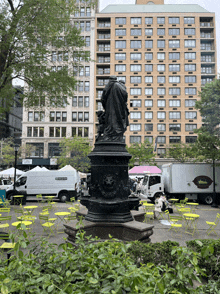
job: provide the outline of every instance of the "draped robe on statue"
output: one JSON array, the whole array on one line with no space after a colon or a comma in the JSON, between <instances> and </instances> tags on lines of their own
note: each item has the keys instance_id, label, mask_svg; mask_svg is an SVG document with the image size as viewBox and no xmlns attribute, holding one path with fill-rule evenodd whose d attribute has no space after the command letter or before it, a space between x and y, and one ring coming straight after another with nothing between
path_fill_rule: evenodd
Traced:
<instances>
[{"instance_id":1,"label":"draped robe on statue","mask_svg":"<svg viewBox=\"0 0 220 294\"><path fill-rule=\"evenodd\" d=\"M105 111L105 119L103 139L105 141L123 141L123 135L127 128L129 124L128 119L128 114L129 114L127 106L127 100L128 96L125 85L123 83L119 82L115 79L111 79L104 89L101 100L103 107Z\"/></svg>"}]
</instances>

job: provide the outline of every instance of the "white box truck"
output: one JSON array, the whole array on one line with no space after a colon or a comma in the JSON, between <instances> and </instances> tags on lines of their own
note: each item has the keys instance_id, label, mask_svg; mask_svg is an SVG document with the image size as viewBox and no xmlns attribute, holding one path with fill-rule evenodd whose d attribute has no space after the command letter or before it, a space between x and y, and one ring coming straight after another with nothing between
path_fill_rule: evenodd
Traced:
<instances>
[{"instance_id":1,"label":"white box truck","mask_svg":"<svg viewBox=\"0 0 220 294\"><path fill-rule=\"evenodd\" d=\"M77 193L79 188L80 178L78 171L62 171L56 170L58 171L29 171L25 173L21 176L18 179L15 183L15 190L13 184L7 188L6 193L6 198L12 200L13 195L19 194L26 195L27 199L30 195L32 197L38 194L42 194L42 196L54 196L62 202L69 201L71 197L77 197Z\"/></svg>"},{"instance_id":2,"label":"white box truck","mask_svg":"<svg viewBox=\"0 0 220 294\"><path fill-rule=\"evenodd\" d=\"M211 164L199 163L170 163L162 166L162 174L152 175L145 175L143 182L143 186L142 193L146 195L148 199L154 201L156 197L161 191L165 193L168 198L175 197L182 199L186 197L190 200L194 200L202 202L206 204L213 204L213 168ZM216 184L215 188L217 195L217 199L220 199L220 166L216 166L215 171L215 180Z\"/></svg>"}]
</instances>

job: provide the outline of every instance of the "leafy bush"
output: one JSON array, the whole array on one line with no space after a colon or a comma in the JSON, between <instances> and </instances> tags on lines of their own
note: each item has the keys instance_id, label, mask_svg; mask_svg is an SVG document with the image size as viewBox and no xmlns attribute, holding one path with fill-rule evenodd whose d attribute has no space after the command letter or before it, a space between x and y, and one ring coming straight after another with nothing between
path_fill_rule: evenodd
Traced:
<instances>
[{"instance_id":1,"label":"leafy bush","mask_svg":"<svg viewBox=\"0 0 220 294\"><path fill-rule=\"evenodd\" d=\"M220 272L220 238L219 240L207 239L202 239L200 240L194 240L186 242L188 248L189 248L194 251L199 253L199 267L205 269L206 269L207 280L208 279L219 280Z\"/></svg>"}]
</instances>

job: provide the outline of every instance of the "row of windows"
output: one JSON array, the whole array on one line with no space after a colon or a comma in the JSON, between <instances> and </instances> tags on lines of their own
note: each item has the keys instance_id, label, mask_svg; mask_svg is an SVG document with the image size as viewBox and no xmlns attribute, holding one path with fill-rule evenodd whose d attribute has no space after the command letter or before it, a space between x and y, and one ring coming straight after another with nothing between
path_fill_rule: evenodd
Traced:
<instances>
[{"instance_id":1,"label":"row of windows","mask_svg":"<svg viewBox=\"0 0 220 294\"><path fill-rule=\"evenodd\" d=\"M80 7L79 10L76 10L74 16L76 17L80 17L78 16L82 17L86 17L84 16L90 17L91 15L91 8L89 7L84 8L86 7Z\"/></svg>"},{"instance_id":2,"label":"row of windows","mask_svg":"<svg viewBox=\"0 0 220 294\"><path fill-rule=\"evenodd\" d=\"M172 132L179 131L181 131L181 124L169 124L168 130ZM197 129L197 124L185 124L185 131L187 132L191 132ZM130 131L141 131L142 124L130 124ZM162 132L166 131L166 124L157 124L157 130L158 132ZM153 124L149 123L144 125L144 130L149 132L153 131Z\"/></svg>"},{"instance_id":3,"label":"row of windows","mask_svg":"<svg viewBox=\"0 0 220 294\"><path fill-rule=\"evenodd\" d=\"M184 56L186 60L195 60L196 58L196 52L186 52L185 51ZM169 60L179 60L180 58L180 53L178 52L169 52ZM133 60L141 60L142 58L142 53L130 53L130 59ZM126 60L126 53L115 53L115 60ZM212 55L203 55L205 56L201 56L201 61L206 61L204 62L212 61ZM166 54L167 53L162 52L158 52L157 55L157 59L161 60L165 60ZM149 52L144 55L146 60L153 60L153 53ZM110 63L110 58L109 61Z\"/></svg>"},{"instance_id":4,"label":"row of windows","mask_svg":"<svg viewBox=\"0 0 220 294\"><path fill-rule=\"evenodd\" d=\"M181 105L181 100L179 99L171 99L167 102L169 102L169 107L180 107ZM142 100L138 100L136 99L134 100L130 100L130 107L141 107L142 103ZM197 100L195 99L189 99L185 100L185 107L194 107ZM162 99L158 100L157 101L157 107L166 107L166 100ZM147 107L153 107L153 101L152 99L148 99L144 101L144 106Z\"/></svg>"},{"instance_id":5,"label":"row of windows","mask_svg":"<svg viewBox=\"0 0 220 294\"><path fill-rule=\"evenodd\" d=\"M44 127L27 127L27 137L44 137ZM66 127L49 127L49 137L66 137ZM82 137L88 137L89 132L89 128L87 127L72 127L72 137L74 137L76 135Z\"/></svg>"},{"instance_id":6,"label":"row of windows","mask_svg":"<svg viewBox=\"0 0 220 294\"><path fill-rule=\"evenodd\" d=\"M181 143L181 136L169 136L169 143ZM141 143L141 136L130 136L130 143ZM186 136L185 139L185 143L195 143L197 136ZM153 137L151 136L145 136L144 139L149 141L149 143L153 143ZM160 151L163 149L158 148L157 151L158 154L165 153L165 151ZM165 150L164 148L163 150Z\"/></svg>"},{"instance_id":7,"label":"row of windows","mask_svg":"<svg viewBox=\"0 0 220 294\"><path fill-rule=\"evenodd\" d=\"M79 66L74 66L73 69L74 75L77 76L83 77L84 76L90 76L90 66L81 66L77 67Z\"/></svg>"},{"instance_id":8,"label":"row of windows","mask_svg":"<svg viewBox=\"0 0 220 294\"><path fill-rule=\"evenodd\" d=\"M142 36L142 29L140 28L133 28L131 29L130 30L130 35L133 36ZM180 35L180 29L178 28L169 28L168 30L168 34L172 36L175 35ZM184 31L184 35L195 35L196 33L196 29L194 28L185 28ZM118 36L126 36L126 29L115 29L115 35ZM151 28L144 28L145 36L153 36L153 29ZM158 28L157 31L157 35L160 36L164 36L166 31L166 29L164 28ZM207 38L212 36L211 33L209 34L201 35L203 38L203 36L207 37ZM110 37L110 33L109 35L109 39Z\"/></svg>"},{"instance_id":9,"label":"row of windows","mask_svg":"<svg viewBox=\"0 0 220 294\"><path fill-rule=\"evenodd\" d=\"M179 111L169 111L169 119L181 119L181 112ZM197 112L195 111L185 111L185 119L197 119ZM138 112L130 112L130 119L141 119L141 117L142 113L137 111ZM166 112L164 111L157 111L157 119L166 119ZM147 119L153 119L153 111L145 111L145 115L144 118Z\"/></svg>"},{"instance_id":10,"label":"row of windows","mask_svg":"<svg viewBox=\"0 0 220 294\"><path fill-rule=\"evenodd\" d=\"M72 121L75 122L89 122L89 112L72 112Z\"/></svg>"},{"instance_id":11,"label":"row of windows","mask_svg":"<svg viewBox=\"0 0 220 294\"><path fill-rule=\"evenodd\" d=\"M87 127L72 127L72 137L76 136L83 137L88 137L89 135L89 128Z\"/></svg>"},{"instance_id":12,"label":"row of windows","mask_svg":"<svg viewBox=\"0 0 220 294\"><path fill-rule=\"evenodd\" d=\"M130 43L130 48L133 49L141 49L142 47L142 40L131 40ZM196 40L192 39L188 40L184 40L184 47L187 48L195 48L196 46ZM127 41L125 40L117 40L119 41L115 41L115 48L118 49L126 49L126 45ZM168 44L169 48L180 48L180 44L181 40L168 40ZM145 48L150 49L154 48L153 47L153 40L145 40ZM166 41L164 40L157 40L157 48L165 48ZM211 47L211 44L210 45Z\"/></svg>"},{"instance_id":13,"label":"row of windows","mask_svg":"<svg viewBox=\"0 0 220 294\"><path fill-rule=\"evenodd\" d=\"M177 87L173 87L175 88L169 88L169 95L180 95L181 93L181 88ZM185 95L196 95L197 93L197 88L191 87L190 88L186 87L185 90ZM130 88L130 95L142 95L142 88ZM157 95L165 95L166 93L166 88L157 88ZM153 95L153 88L145 88L145 95Z\"/></svg>"},{"instance_id":14,"label":"row of windows","mask_svg":"<svg viewBox=\"0 0 220 294\"><path fill-rule=\"evenodd\" d=\"M142 70L142 65L140 64L131 64L130 67L130 71L133 72L141 72ZM169 66L168 67L170 72L175 72L180 71L180 64L169 64ZM126 72L126 65L124 64L118 64L116 65L115 66L115 71L118 72ZM185 64L184 67L185 71L189 72L190 71L196 71L196 64ZM154 71L153 70L153 64L145 64L144 67L145 71L150 72ZM164 64L158 64L157 67L157 71L161 72L165 71L166 67L166 65ZM211 67L206 67L209 68L213 68Z\"/></svg>"},{"instance_id":15,"label":"row of windows","mask_svg":"<svg viewBox=\"0 0 220 294\"><path fill-rule=\"evenodd\" d=\"M131 17L130 20L130 24L132 24L137 25L142 24L142 18L140 17ZM126 17L116 17L115 20L115 24L118 25L125 25L126 23ZM168 17L168 23L171 24L179 24L180 22L180 18L178 17ZM195 18L193 17L184 17L184 24L194 24L195 22ZM153 24L153 17L145 17L145 24ZM165 24L165 17L157 17L157 24Z\"/></svg>"},{"instance_id":16,"label":"row of windows","mask_svg":"<svg viewBox=\"0 0 220 294\"><path fill-rule=\"evenodd\" d=\"M78 22L74 22L74 26L78 28L79 29L81 29L81 32L86 31L90 31L91 29L91 25L90 21L82 21Z\"/></svg>"},{"instance_id":17,"label":"row of windows","mask_svg":"<svg viewBox=\"0 0 220 294\"><path fill-rule=\"evenodd\" d=\"M142 76L130 76L130 81L131 85L132 83L137 84L142 83ZM168 79L169 83L180 83L181 79L181 77L179 76L169 76ZM196 76L192 75L188 76L189 75L185 76L185 83L196 83ZM145 83L153 83L153 76L145 76L144 79ZM166 81L166 77L164 76L158 76L157 78L157 82L160 83L165 83Z\"/></svg>"},{"instance_id":18,"label":"row of windows","mask_svg":"<svg viewBox=\"0 0 220 294\"><path fill-rule=\"evenodd\" d=\"M88 81L79 81L77 87L77 91L80 92L88 92L90 89L90 82Z\"/></svg>"},{"instance_id":19,"label":"row of windows","mask_svg":"<svg viewBox=\"0 0 220 294\"><path fill-rule=\"evenodd\" d=\"M72 106L75 107L89 107L89 96L74 96L72 99Z\"/></svg>"}]
</instances>

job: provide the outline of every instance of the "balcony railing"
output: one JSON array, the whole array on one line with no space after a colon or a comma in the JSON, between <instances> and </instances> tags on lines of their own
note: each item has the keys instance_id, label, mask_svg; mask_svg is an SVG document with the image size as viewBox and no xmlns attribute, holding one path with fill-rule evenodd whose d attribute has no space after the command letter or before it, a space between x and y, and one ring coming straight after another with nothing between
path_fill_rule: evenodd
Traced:
<instances>
[{"instance_id":1,"label":"balcony railing","mask_svg":"<svg viewBox=\"0 0 220 294\"><path fill-rule=\"evenodd\" d=\"M106 68L104 69L98 69L97 74L100 75L106 74L110 74L110 68Z\"/></svg>"},{"instance_id":2,"label":"balcony railing","mask_svg":"<svg viewBox=\"0 0 220 294\"><path fill-rule=\"evenodd\" d=\"M100 22L99 24L98 22L98 27L110 27L111 26L110 22Z\"/></svg>"},{"instance_id":3,"label":"balcony railing","mask_svg":"<svg viewBox=\"0 0 220 294\"><path fill-rule=\"evenodd\" d=\"M103 52L110 51L110 46L106 47L108 46L104 47L99 46L98 49L98 51Z\"/></svg>"},{"instance_id":4,"label":"balcony railing","mask_svg":"<svg viewBox=\"0 0 220 294\"><path fill-rule=\"evenodd\" d=\"M110 63L110 58L109 57L105 58L100 58L99 56L98 61L98 63Z\"/></svg>"},{"instance_id":5,"label":"balcony railing","mask_svg":"<svg viewBox=\"0 0 220 294\"><path fill-rule=\"evenodd\" d=\"M207 68L204 69L203 67L201 70L202 75L203 74L215 74L215 69Z\"/></svg>"},{"instance_id":6,"label":"balcony railing","mask_svg":"<svg viewBox=\"0 0 220 294\"><path fill-rule=\"evenodd\" d=\"M200 25L200 27L213 27L214 25L214 23L212 22L201 22Z\"/></svg>"},{"instance_id":7,"label":"balcony railing","mask_svg":"<svg viewBox=\"0 0 220 294\"><path fill-rule=\"evenodd\" d=\"M214 38L214 34L210 33L205 33L203 32L200 34L200 38Z\"/></svg>"},{"instance_id":8,"label":"balcony railing","mask_svg":"<svg viewBox=\"0 0 220 294\"><path fill-rule=\"evenodd\" d=\"M98 34L98 39L110 39L110 34Z\"/></svg>"},{"instance_id":9,"label":"balcony railing","mask_svg":"<svg viewBox=\"0 0 220 294\"><path fill-rule=\"evenodd\" d=\"M206 85L204 84L210 83L214 80L212 79L202 79L201 81L201 85Z\"/></svg>"},{"instance_id":10,"label":"balcony railing","mask_svg":"<svg viewBox=\"0 0 220 294\"><path fill-rule=\"evenodd\" d=\"M200 47L200 50L207 51L211 51L215 50L215 46L210 45L206 45L202 44Z\"/></svg>"},{"instance_id":11,"label":"balcony railing","mask_svg":"<svg viewBox=\"0 0 220 294\"><path fill-rule=\"evenodd\" d=\"M215 62L215 58L213 57L206 57L208 56L205 57L201 56L201 62L207 62L207 63L211 62Z\"/></svg>"}]
</instances>

